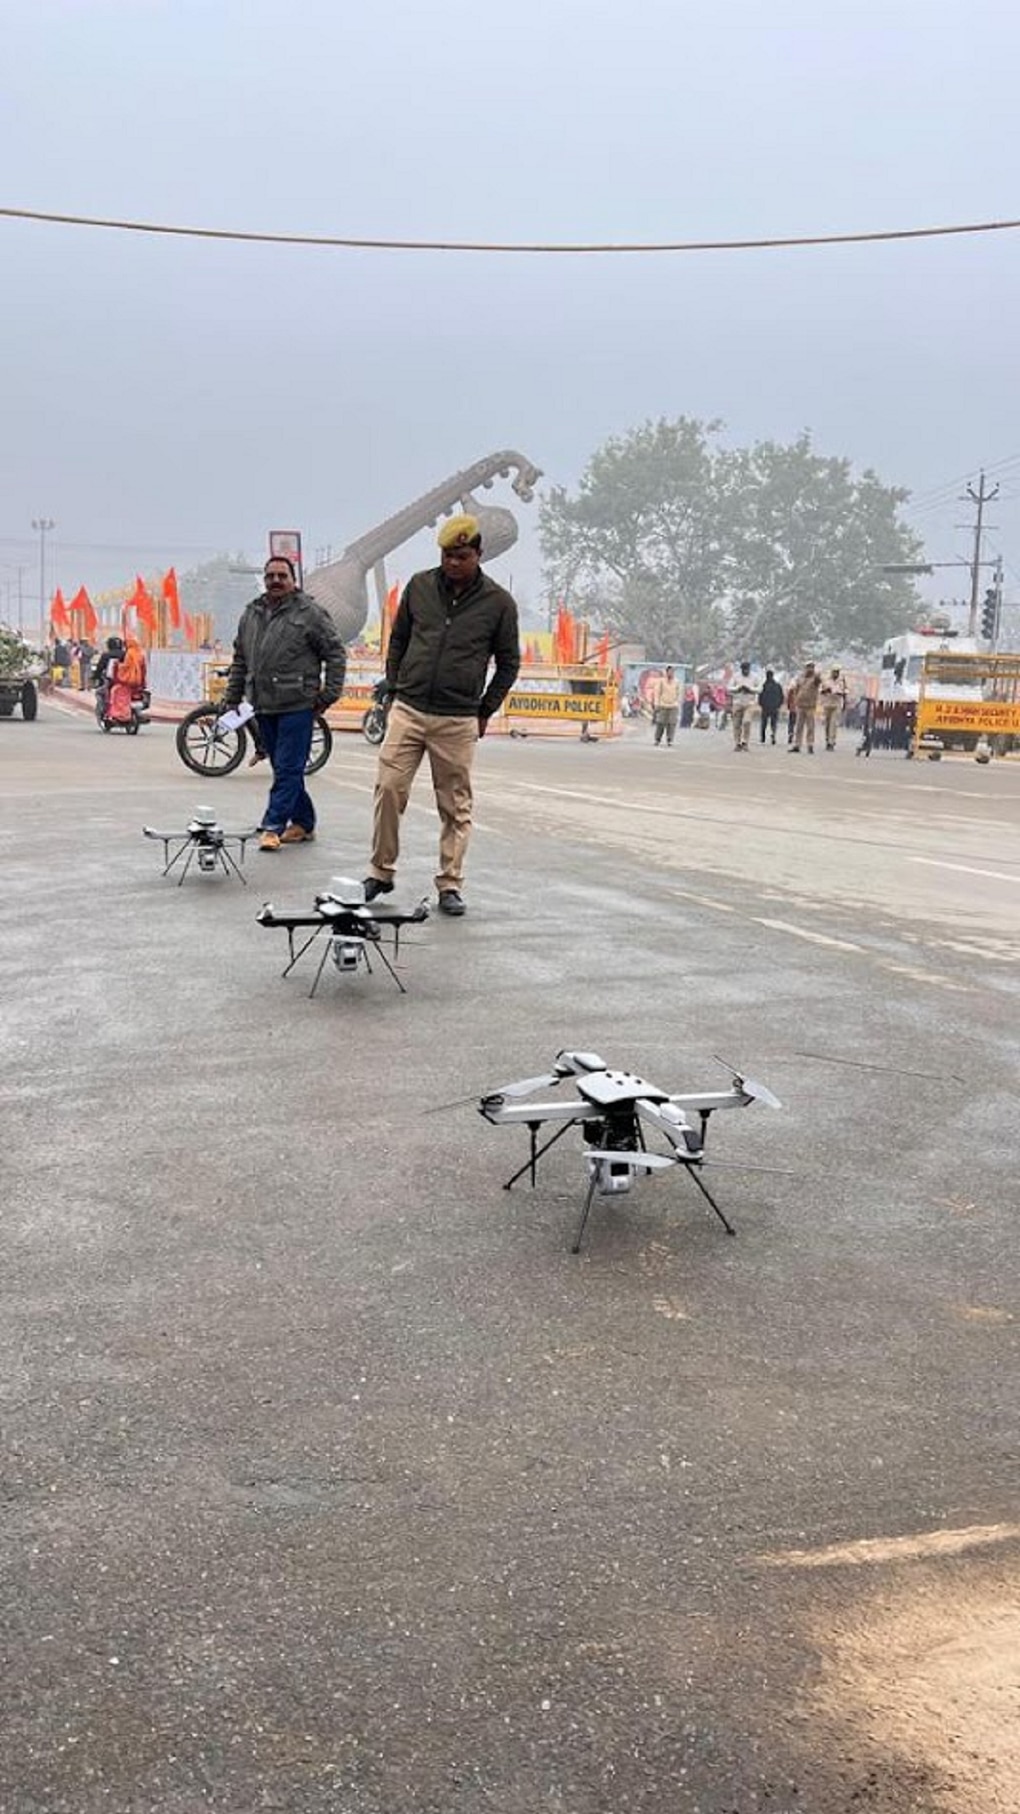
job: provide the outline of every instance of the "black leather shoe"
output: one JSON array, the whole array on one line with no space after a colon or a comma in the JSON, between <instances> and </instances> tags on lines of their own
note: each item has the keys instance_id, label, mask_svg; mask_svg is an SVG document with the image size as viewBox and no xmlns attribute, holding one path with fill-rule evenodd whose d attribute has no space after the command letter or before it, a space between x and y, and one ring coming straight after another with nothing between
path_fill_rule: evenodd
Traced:
<instances>
[{"instance_id":1,"label":"black leather shoe","mask_svg":"<svg viewBox=\"0 0 1020 1814\"><path fill-rule=\"evenodd\" d=\"M363 885L365 902L370 903L380 895L392 893L394 889L394 883L380 880L374 877L369 877L364 880Z\"/></svg>"},{"instance_id":2,"label":"black leather shoe","mask_svg":"<svg viewBox=\"0 0 1020 1814\"><path fill-rule=\"evenodd\" d=\"M440 892L438 898L438 905L441 912L451 916L462 916L466 911L466 905L459 891L450 889Z\"/></svg>"}]
</instances>

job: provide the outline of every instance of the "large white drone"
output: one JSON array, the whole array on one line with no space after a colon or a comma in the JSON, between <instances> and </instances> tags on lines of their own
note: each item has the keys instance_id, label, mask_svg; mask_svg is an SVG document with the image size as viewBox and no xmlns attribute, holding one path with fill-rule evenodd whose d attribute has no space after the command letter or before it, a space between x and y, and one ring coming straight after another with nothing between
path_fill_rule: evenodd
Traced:
<instances>
[{"instance_id":1,"label":"large white drone","mask_svg":"<svg viewBox=\"0 0 1020 1814\"><path fill-rule=\"evenodd\" d=\"M530 1131L530 1157L504 1185L508 1191L527 1171L534 1188L538 1161L572 1126L581 1126L588 1187L572 1252L578 1253L595 1193L608 1197L629 1191L635 1178L675 1166L683 1166L730 1235L736 1232L699 1174L706 1163L705 1142L710 1118L715 1112L746 1107L756 1101L778 1109L782 1105L769 1089L734 1072L730 1089L686 1094L672 1094L631 1073L609 1068L598 1054L564 1050L557 1055L550 1073L514 1082L482 1096L477 1105L482 1116L494 1125L523 1124ZM576 1093L558 1101L526 1101L535 1092L570 1080ZM663 1137L669 1150L657 1153L646 1145L646 1130ZM539 1131L545 1123L557 1123L556 1131L540 1145Z\"/></svg>"}]
</instances>

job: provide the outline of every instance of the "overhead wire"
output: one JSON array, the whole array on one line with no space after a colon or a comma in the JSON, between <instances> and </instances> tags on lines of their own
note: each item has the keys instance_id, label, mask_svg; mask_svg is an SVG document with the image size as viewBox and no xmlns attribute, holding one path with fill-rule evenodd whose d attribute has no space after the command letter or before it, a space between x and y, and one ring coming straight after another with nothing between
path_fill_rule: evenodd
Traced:
<instances>
[{"instance_id":1,"label":"overhead wire","mask_svg":"<svg viewBox=\"0 0 1020 1814\"><path fill-rule=\"evenodd\" d=\"M767 236L733 239L626 242L490 241L400 238L290 233L206 227L0 206L0 218L94 229L208 240L358 250L494 254L584 255L601 254L650 254L777 249L848 244L883 243L1007 232L1020 228L1020 218L895 229L804 235Z\"/></svg>"}]
</instances>

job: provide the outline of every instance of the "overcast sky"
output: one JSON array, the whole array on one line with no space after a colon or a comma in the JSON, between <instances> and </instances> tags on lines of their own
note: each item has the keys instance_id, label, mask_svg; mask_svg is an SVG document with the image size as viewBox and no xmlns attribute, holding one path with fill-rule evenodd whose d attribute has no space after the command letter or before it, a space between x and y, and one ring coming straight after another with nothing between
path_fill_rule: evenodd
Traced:
<instances>
[{"instance_id":1,"label":"overcast sky","mask_svg":"<svg viewBox=\"0 0 1020 1814\"><path fill-rule=\"evenodd\" d=\"M34 515L57 520L49 582L97 589L174 559L180 570L217 548L262 555L269 527L301 527L309 549L343 543L490 448L513 446L570 487L601 440L661 413L723 418L731 443L811 431L816 445L912 489L931 559L968 554L970 510L953 500L984 462L1002 482L989 549L1005 553L1009 597L1020 597L1020 438L1015 331L1020 308L1020 233L831 249L571 259L355 252L200 243L0 220L0 391L5 401L0 459L0 605L21 561L26 595L39 589ZM563 240L722 238L891 228L1020 217L1020 174L1013 98L1020 40L1017 6L926 0L732 1L723 8L667 0L478 0L471 8L409 0L3 0L4 56L0 84L0 205L245 229L377 236ZM522 543L499 568L538 600L535 507L521 510ZM420 543L392 563L395 578L430 556ZM963 594L965 576L946 573L934 590Z\"/></svg>"}]
</instances>

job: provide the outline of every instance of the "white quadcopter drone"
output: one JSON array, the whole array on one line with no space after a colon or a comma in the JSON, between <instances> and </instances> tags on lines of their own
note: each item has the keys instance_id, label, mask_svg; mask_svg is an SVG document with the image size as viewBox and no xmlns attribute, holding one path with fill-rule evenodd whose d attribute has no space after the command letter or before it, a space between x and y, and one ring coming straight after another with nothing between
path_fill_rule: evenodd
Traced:
<instances>
[{"instance_id":1,"label":"white quadcopter drone","mask_svg":"<svg viewBox=\"0 0 1020 1814\"><path fill-rule=\"evenodd\" d=\"M229 847L237 847L243 865L246 843L258 835L256 829L227 833L219 826L214 811L207 806L199 806L183 832L164 832L148 826L143 827L143 836L162 842L164 847L164 877L169 875L183 857L183 867L178 878L178 886L182 885L194 861L202 873L215 873L220 867L229 876L232 872L246 887L247 881ZM172 846L176 846L173 856L169 855Z\"/></svg>"},{"instance_id":2,"label":"white quadcopter drone","mask_svg":"<svg viewBox=\"0 0 1020 1814\"><path fill-rule=\"evenodd\" d=\"M530 1157L503 1186L508 1190L528 1171L534 1188L538 1161L573 1125L581 1126L588 1187L572 1253L578 1253L595 1193L610 1197L630 1191L635 1177L682 1165L731 1236L736 1232L699 1174L706 1162L704 1147L710 1118L715 1112L746 1107L756 1101L777 1109L782 1105L769 1089L734 1072L730 1089L688 1094L672 1094L631 1073L609 1068L598 1054L564 1050L557 1055L550 1073L514 1082L480 1097L478 1111L493 1125L524 1124L530 1133ZM523 1100L538 1090L572 1080L576 1094L566 1100L534 1102ZM670 1151L657 1153L646 1146L645 1130L662 1135ZM545 1123L559 1123L555 1132L539 1146L539 1130Z\"/></svg>"},{"instance_id":3,"label":"white quadcopter drone","mask_svg":"<svg viewBox=\"0 0 1020 1814\"><path fill-rule=\"evenodd\" d=\"M322 938L321 955L308 996L313 997L330 955L339 973L356 973L363 965L370 974L372 970L370 951L374 952L401 992L408 993L395 967L399 957L401 927L422 924L430 915L426 900L409 911L375 901L370 905L365 903L363 882L334 876L328 889L316 893L311 909L281 911L266 902L255 918L265 928L284 928L288 933L289 961L282 974L285 978L318 938ZM393 961L383 947L382 929L391 929ZM295 933L308 934L295 943Z\"/></svg>"}]
</instances>

